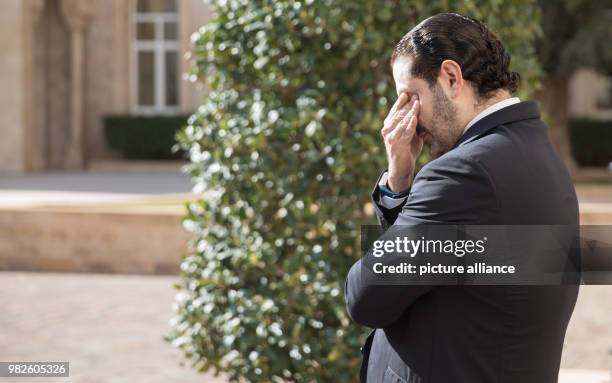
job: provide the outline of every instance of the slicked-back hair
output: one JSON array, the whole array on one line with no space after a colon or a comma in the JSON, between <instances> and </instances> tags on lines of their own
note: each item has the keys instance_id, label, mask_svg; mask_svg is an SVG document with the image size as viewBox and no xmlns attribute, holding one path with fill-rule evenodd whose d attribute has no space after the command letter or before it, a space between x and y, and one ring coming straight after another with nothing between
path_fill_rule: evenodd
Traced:
<instances>
[{"instance_id":1,"label":"slicked-back hair","mask_svg":"<svg viewBox=\"0 0 612 383\"><path fill-rule=\"evenodd\" d=\"M408 56L412 58L412 76L426 80L430 85L434 85L440 73L440 66L444 60L453 60L460 65L464 79L472 83L480 98L489 98L497 89L505 89L512 93L516 91L520 82L520 74L509 70L511 56L494 33L489 30L484 23L478 20L452 13L441 13L428 18L420 23L405 35L396 46L391 57L391 66L399 57Z\"/></svg>"}]
</instances>

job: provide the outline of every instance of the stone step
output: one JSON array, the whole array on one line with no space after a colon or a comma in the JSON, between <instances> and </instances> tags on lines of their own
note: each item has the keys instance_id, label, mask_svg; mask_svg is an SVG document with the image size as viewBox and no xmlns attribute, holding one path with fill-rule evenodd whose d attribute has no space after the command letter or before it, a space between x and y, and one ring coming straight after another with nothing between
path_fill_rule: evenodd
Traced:
<instances>
[{"instance_id":1,"label":"stone step","mask_svg":"<svg viewBox=\"0 0 612 383\"><path fill-rule=\"evenodd\" d=\"M612 381L610 372L601 370L572 369L561 369L559 375L558 383L611 383Z\"/></svg>"},{"instance_id":2,"label":"stone step","mask_svg":"<svg viewBox=\"0 0 612 383\"><path fill-rule=\"evenodd\" d=\"M178 273L180 260L187 250L188 235L181 226L182 213L177 211L134 211L134 208L116 211L101 210L87 209L36 208L28 209L0 209L0 270L19 270L122 273L173 274Z\"/></svg>"}]
</instances>

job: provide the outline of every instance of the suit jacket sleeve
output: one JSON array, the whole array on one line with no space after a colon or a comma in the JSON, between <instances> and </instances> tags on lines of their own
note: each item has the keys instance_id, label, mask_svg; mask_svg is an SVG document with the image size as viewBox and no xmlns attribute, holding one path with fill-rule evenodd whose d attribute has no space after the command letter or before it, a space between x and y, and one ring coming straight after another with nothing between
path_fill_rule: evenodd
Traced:
<instances>
[{"instance_id":1,"label":"suit jacket sleeve","mask_svg":"<svg viewBox=\"0 0 612 383\"><path fill-rule=\"evenodd\" d=\"M379 177L377 181L371 196L372 201L376 214L378 223L384 231L389 228L393 223L396 219L399 214L402 210L403 206L406 204L407 198L404 198L404 201L395 207L390 209L385 207L381 202L382 196L379 185L382 177L388 170L384 170Z\"/></svg>"},{"instance_id":2,"label":"suit jacket sleeve","mask_svg":"<svg viewBox=\"0 0 612 383\"><path fill-rule=\"evenodd\" d=\"M393 231L388 228L406 225L460 224L493 224L492 220L498 207L495 190L486 171L477 161L447 155L426 165L418 174L414 181L409 196L404 205L397 209L386 210L375 203L378 218L385 232L380 239L394 238ZM349 316L358 323L375 328L385 327L395 322L418 298L431 291L436 286L398 285L374 285L362 280L362 259L352 266L345 283L345 299ZM370 253L365 257L373 257ZM389 210L397 210L397 213Z\"/></svg>"}]
</instances>

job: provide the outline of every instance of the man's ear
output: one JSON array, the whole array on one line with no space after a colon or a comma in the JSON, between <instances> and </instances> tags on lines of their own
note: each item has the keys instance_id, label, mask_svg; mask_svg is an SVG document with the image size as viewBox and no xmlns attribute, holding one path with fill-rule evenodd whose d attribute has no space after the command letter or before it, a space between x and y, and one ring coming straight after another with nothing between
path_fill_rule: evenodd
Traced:
<instances>
[{"instance_id":1,"label":"man's ear","mask_svg":"<svg viewBox=\"0 0 612 383\"><path fill-rule=\"evenodd\" d=\"M447 96L451 98L455 98L459 96L464 86L465 82L462 76L461 66L454 60L444 60L441 65L440 74L440 79L442 83L443 88L447 91Z\"/></svg>"}]
</instances>

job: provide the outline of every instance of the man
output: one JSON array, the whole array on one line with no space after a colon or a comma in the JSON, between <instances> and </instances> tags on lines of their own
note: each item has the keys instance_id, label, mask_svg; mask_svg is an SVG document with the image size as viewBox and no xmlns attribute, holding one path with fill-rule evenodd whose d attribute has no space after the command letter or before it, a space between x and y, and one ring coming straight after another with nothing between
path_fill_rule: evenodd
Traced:
<instances>
[{"instance_id":1,"label":"man","mask_svg":"<svg viewBox=\"0 0 612 383\"><path fill-rule=\"evenodd\" d=\"M388 156L388 169L381 176L372 195L379 222L384 229L399 225L448 224L484 225L578 225L578 207L574 189L566 168L553 149L535 102L522 102L511 94L518 88L519 75L509 70L510 56L498 39L482 22L455 14L438 14L423 21L402 38L392 55L392 67L398 98L385 121L382 131ZM393 286L369 285L362 280L361 260L351 268L346 281L345 297L349 314L356 322L376 329L365 344L361 379L370 382L468 382L556 383L566 326L573 312L578 290L577 286L552 287L538 286ZM433 159L413 178L415 162L425 143Z\"/></svg>"}]
</instances>

